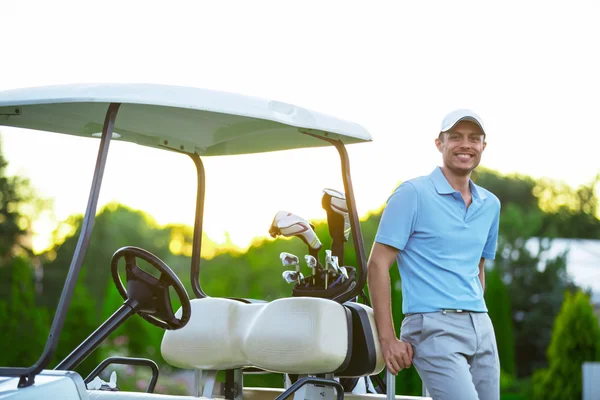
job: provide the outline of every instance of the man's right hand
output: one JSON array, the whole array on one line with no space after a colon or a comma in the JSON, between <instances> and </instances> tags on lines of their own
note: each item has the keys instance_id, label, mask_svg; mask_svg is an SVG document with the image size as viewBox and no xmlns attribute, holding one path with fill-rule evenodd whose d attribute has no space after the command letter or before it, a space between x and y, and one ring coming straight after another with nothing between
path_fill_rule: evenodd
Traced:
<instances>
[{"instance_id":1,"label":"man's right hand","mask_svg":"<svg viewBox=\"0 0 600 400\"><path fill-rule=\"evenodd\" d=\"M392 320L389 270L395 259L398 253L398 249L376 242L373 247L371 255L368 262L368 285L373 307L374 315L383 357L389 371L395 375L402 369L410 367L412 363L413 355L413 349L410 343L400 341L394 331L394 325Z\"/></svg>"},{"instance_id":2,"label":"man's right hand","mask_svg":"<svg viewBox=\"0 0 600 400\"><path fill-rule=\"evenodd\" d=\"M401 341L395 337L391 341L381 343L382 350L381 348L383 358L388 369L392 374L396 375L401 369L408 368L412 365L413 353L413 349L410 343Z\"/></svg>"}]
</instances>

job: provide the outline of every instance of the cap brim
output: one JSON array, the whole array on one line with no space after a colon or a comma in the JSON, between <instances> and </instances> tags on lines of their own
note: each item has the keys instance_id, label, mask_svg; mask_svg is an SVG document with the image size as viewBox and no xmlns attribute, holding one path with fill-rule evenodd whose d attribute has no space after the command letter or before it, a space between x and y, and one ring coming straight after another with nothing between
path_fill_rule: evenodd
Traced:
<instances>
[{"instance_id":1,"label":"cap brim","mask_svg":"<svg viewBox=\"0 0 600 400\"><path fill-rule=\"evenodd\" d=\"M441 132L446 132L451 129L458 123L462 121L469 121L475 123L480 128L484 135L486 134L485 130L481 124L476 118L469 116L464 116L457 119L450 124L449 124L442 129Z\"/></svg>"}]
</instances>

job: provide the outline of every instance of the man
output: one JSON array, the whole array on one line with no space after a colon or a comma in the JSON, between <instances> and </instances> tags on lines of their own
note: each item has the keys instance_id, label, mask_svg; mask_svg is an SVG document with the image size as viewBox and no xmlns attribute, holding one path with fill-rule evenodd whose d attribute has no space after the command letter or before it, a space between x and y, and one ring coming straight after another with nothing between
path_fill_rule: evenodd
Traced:
<instances>
[{"instance_id":1,"label":"man","mask_svg":"<svg viewBox=\"0 0 600 400\"><path fill-rule=\"evenodd\" d=\"M432 174L403 182L389 198L383 213L368 264L368 281L382 353L389 371L394 374L414 364L430 395L435 399L465 400L478 399L499 399L499 381L500 369L495 336L483 296L485 285L485 259L493 259L495 255L499 223L500 203L496 196L471 182L471 173L479 164L486 145L486 135L482 119L470 110L456 110L445 116L435 144L442 156L442 167L435 168ZM402 280L403 310L405 317L402 323L400 340L396 337L391 312L389 268L397 261Z\"/></svg>"}]
</instances>

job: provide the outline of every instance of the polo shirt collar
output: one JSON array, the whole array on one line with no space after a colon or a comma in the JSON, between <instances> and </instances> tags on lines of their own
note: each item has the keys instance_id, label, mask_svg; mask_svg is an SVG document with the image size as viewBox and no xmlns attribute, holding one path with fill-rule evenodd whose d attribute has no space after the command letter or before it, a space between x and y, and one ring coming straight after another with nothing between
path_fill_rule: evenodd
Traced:
<instances>
[{"instance_id":1,"label":"polo shirt collar","mask_svg":"<svg viewBox=\"0 0 600 400\"><path fill-rule=\"evenodd\" d=\"M455 191L448 182L442 171L440 167L436 167L430 175L430 179L431 179L435 187L438 194L451 194L455 192Z\"/></svg>"},{"instance_id":2,"label":"polo shirt collar","mask_svg":"<svg viewBox=\"0 0 600 400\"><path fill-rule=\"evenodd\" d=\"M470 186L473 197L477 199L484 200L487 198L487 194L478 186L471 180L470 181Z\"/></svg>"},{"instance_id":3,"label":"polo shirt collar","mask_svg":"<svg viewBox=\"0 0 600 400\"><path fill-rule=\"evenodd\" d=\"M431 179L435 187L438 194L451 194L455 192L455 191L448 182L442 171L440 167L436 167L430 175L430 179ZM471 180L469 182L472 194L475 199L479 199L483 200L488 196Z\"/></svg>"}]
</instances>

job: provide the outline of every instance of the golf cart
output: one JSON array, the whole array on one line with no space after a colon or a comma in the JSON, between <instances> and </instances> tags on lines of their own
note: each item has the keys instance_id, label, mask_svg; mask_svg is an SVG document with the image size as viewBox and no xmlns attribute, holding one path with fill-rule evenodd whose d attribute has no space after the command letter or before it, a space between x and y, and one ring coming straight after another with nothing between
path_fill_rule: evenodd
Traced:
<instances>
[{"instance_id":1,"label":"golf cart","mask_svg":"<svg viewBox=\"0 0 600 400\"><path fill-rule=\"evenodd\" d=\"M0 367L0 399L20 400L38 398L82 399L171 399L188 400L201 398L254 399L380 398L415 398L395 395L394 375L386 374L386 383L378 382L379 394L352 393L343 383L345 379L377 378L384 369L372 310L364 293L366 278L366 262L345 145L370 141L370 136L361 126L284 103L194 88L154 85L101 84L97 85L70 85L0 91L0 125L87 137L99 137L99 148L89 198L78 241L44 350L36 363L29 367ZM295 285L291 297L270 300L212 297L203 291L200 281L201 253L205 187L203 157L254 153L333 145L341 157L344 191L324 190L322 200L333 241L322 264L319 252L322 246L308 221L288 212L277 213L271 225L271 236L297 237L306 243L309 253L305 258L313 273L305 277L298 270L299 258L290 253L281 253L281 262L297 269L284 272L284 278ZM197 192L190 274L193 295L191 299L178 277L164 262L147 250L132 246L115 249L111 265L112 280L125 302L117 311L52 370L47 369L54 354L91 236L110 143L114 139L179 153L191 158L197 170ZM158 369L152 360L138 358L118 357L105 359L85 380L73 370L126 320L136 313L146 321L165 330L160 350L165 361L174 366L195 371L196 389L194 396L175 396L151 393L158 377ZM146 392L128 392L116 390L114 381L103 382L98 375L111 364L147 365L155 372ZM243 387L244 374L259 371L279 373L287 377L282 389ZM343 244L350 236L354 245L357 266L344 265ZM216 371L225 371L226 381L220 390L215 389ZM139 259L157 270L153 276L138 266ZM175 292L182 307L174 311L169 290ZM125 275L119 273L119 262L124 259Z\"/></svg>"}]
</instances>

